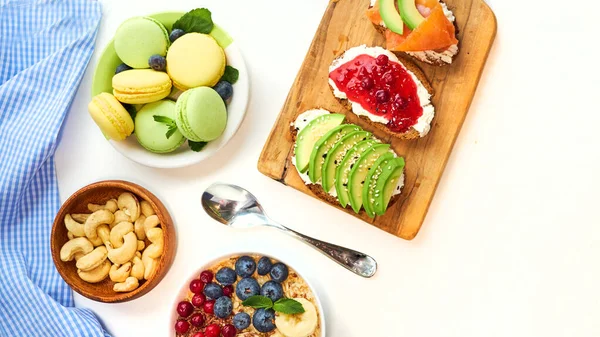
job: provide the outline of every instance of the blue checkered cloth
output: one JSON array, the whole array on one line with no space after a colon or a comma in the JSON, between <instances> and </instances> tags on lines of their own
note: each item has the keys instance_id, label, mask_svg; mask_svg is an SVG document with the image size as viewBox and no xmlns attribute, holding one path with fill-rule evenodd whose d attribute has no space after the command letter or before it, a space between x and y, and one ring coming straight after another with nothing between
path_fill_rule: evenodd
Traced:
<instances>
[{"instance_id":1,"label":"blue checkered cloth","mask_svg":"<svg viewBox=\"0 0 600 337\"><path fill-rule=\"evenodd\" d=\"M74 307L72 291L59 275L52 261L49 242L52 222L60 204L54 165L54 155L61 127L93 51L96 34L101 17L101 8L98 2L90 0L0 0L0 336L108 336L92 312Z\"/></svg>"}]
</instances>

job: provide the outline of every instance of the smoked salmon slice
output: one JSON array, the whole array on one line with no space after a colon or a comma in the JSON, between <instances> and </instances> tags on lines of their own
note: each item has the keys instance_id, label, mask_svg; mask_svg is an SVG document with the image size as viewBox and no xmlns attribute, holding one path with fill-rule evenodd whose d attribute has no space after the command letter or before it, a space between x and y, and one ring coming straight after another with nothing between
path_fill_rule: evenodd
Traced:
<instances>
[{"instance_id":1,"label":"smoked salmon slice","mask_svg":"<svg viewBox=\"0 0 600 337\"><path fill-rule=\"evenodd\" d=\"M388 29L385 30L386 48L393 51L401 51L405 52L446 50L449 47L458 43L455 34L455 28L453 23L445 16L443 8L438 0L415 0L416 6L424 6L430 10L424 21L418 27L411 31L405 24L404 29L404 35L397 34ZM370 21L376 25L380 25L382 21L379 11L379 0L374 5L367 10L367 15Z\"/></svg>"}]
</instances>

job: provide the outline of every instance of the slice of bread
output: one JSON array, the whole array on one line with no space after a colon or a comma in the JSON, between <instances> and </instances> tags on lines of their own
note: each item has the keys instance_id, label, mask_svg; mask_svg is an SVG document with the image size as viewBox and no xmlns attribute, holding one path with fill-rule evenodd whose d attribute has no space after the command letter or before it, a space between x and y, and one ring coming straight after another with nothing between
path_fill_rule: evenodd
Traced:
<instances>
[{"instance_id":1,"label":"slice of bread","mask_svg":"<svg viewBox=\"0 0 600 337\"><path fill-rule=\"evenodd\" d=\"M320 184L315 184L311 183L306 185L315 196L324 201L334 206L342 208L342 207L337 198L331 195L324 190ZM290 127L290 131L292 138L294 144L295 144L298 131L293 124ZM391 199L388 205L388 209L391 208L394 203L400 199L401 194L395 194ZM298 175L300 174L294 164L289 159L287 169L295 171ZM350 212L354 212L351 206L349 204L344 208ZM366 215L366 213L362 207L358 215ZM292 152L292 156L294 155Z\"/></svg>"},{"instance_id":2,"label":"slice of bread","mask_svg":"<svg viewBox=\"0 0 600 337\"><path fill-rule=\"evenodd\" d=\"M436 66L442 66L446 65L451 64L456 56L458 55L459 51L458 45L453 45L444 50L439 50L421 51L409 52L391 51L398 55L404 54L408 55L422 62ZM373 24L374 28L381 34L385 36L385 33L387 29L385 26L378 24ZM458 40L458 27L455 19L452 22L455 28L455 34ZM370 9L374 6L371 3L368 8ZM444 1L438 1L445 5ZM451 13L450 9L447 10Z\"/></svg>"},{"instance_id":3,"label":"slice of bread","mask_svg":"<svg viewBox=\"0 0 600 337\"><path fill-rule=\"evenodd\" d=\"M423 131L418 130L413 126L405 132L397 132L390 130L386 124L374 121L364 115L358 116L365 124L383 131L387 134L396 138L406 140L422 138L429 132L429 126L433 118L433 117L429 120L427 129ZM398 58L398 61L410 72L415 75L417 79L425 88L430 95L430 99L434 96L435 92L432 86L421 69L413 62L405 58ZM347 99L336 97L334 88L333 88L330 79L330 88L336 99L348 110L354 113L352 103ZM341 59L346 51L342 51L337 55L332 64Z\"/></svg>"}]
</instances>

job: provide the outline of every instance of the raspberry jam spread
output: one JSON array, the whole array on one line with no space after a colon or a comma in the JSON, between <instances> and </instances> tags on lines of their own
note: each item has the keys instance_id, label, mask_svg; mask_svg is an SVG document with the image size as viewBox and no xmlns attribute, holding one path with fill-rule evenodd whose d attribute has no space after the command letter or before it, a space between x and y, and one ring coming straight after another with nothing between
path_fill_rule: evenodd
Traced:
<instances>
[{"instance_id":1,"label":"raspberry jam spread","mask_svg":"<svg viewBox=\"0 0 600 337\"><path fill-rule=\"evenodd\" d=\"M387 55L379 55L377 58L364 54L358 56L351 61L343 64L331 72L329 76L340 91L344 92L350 101L358 103L366 110L375 115L384 117L388 122L387 127L392 131L402 133L408 131L410 127L416 124L419 117L421 117L423 112L417 92L417 86L413 78L403 66L395 62L390 62Z\"/></svg>"}]
</instances>

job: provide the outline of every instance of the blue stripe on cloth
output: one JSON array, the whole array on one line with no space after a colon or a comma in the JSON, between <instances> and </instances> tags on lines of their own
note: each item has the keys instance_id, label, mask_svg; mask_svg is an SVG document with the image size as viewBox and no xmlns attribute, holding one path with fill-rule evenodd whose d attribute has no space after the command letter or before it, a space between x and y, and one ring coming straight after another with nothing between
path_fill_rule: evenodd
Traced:
<instances>
[{"instance_id":1,"label":"blue stripe on cloth","mask_svg":"<svg viewBox=\"0 0 600 337\"><path fill-rule=\"evenodd\" d=\"M52 221L60 205L53 158L60 129L91 56L101 15L100 3L89 0L0 0L0 266L0 336L109 336L91 311L74 307L72 291L61 278L53 264L49 246Z\"/></svg>"}]
</instances>

